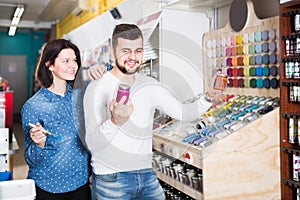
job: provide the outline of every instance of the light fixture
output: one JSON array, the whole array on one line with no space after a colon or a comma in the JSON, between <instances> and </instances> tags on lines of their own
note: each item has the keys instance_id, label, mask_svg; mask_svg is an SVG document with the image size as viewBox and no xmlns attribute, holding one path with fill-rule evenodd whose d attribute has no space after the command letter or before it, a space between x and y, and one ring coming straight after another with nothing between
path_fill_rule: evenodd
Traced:
<instances>
[{"instance_id":1,"label":"light fixture","mask_svg":"<svg viewBox=\"0 0 300 200\"><path fill-rule=\"evenodd\" d=\"M10 36L14 36L15 35L16 29L18 27L14 26L10 26L8 35Z\"/></svg>"},{"instance_id":2,"label":"light fixture","mask_svg":"<svg viewBox=\"0 0 300 200\"><path fill-rule=\"evenodd\" d=\"M18 25L20 21L22 15L24 11L24 5L17 5L16 9L13 16L11 23L11 26L10 26L8 35L10 36L14 36Z\"/></svg>"}]
</instances>

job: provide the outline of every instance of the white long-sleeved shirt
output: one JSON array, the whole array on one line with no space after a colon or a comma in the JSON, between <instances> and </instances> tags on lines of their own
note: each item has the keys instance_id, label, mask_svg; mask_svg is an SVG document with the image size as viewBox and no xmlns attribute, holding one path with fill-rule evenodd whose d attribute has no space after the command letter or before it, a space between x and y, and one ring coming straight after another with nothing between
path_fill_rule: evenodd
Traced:
<instances>
[{"instance_id":1,"label":"white long-sleeved shirt","mask_svg":"<svg viewBox=\"0 0 300 200\"><path fill-rule=\"evenodd\" d=\"M176 96L171 91L156 80L150 77L141 75L137 73L135 75L136 79L130 90L130 97L134 106L134 110L130 118L126 123L119 127L112 123L111 118L111 114L109 109L110 101L116 97L117 90L121 81L109 72L104 74L101 80L94 81L89 84L84 95L84 106L86 135L85 137L88 148L91 151L93 172L96 174L107 174L125 171L129 171L150 168L152 167L152 129L155 109L159 109L166 114L179 120L190 121L197 119L212 105L202 97L196 102L189 104L183 104L177 100ZM194 113L195 109L199 112Z\"/></svg>"}]
</instances>

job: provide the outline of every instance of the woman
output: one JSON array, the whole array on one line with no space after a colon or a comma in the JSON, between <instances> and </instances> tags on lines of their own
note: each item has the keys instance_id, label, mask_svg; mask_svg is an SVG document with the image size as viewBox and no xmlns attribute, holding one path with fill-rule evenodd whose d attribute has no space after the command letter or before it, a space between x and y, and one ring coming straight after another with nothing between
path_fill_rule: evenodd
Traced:
<instances>
[{"instance_id":1,"label":"woman","mask_svg":"<svg viewBox=\"0 0 300 200\"><path fill-rule=\"evenodd\" d=\"M91 194L88 180L90 175L89 158L88 152L80 140L79 135L74 122L72 108L73 104L72 99L73 86L75 78L81 65L80 53L78 48L72 42L62 39L56 39L47 43L43 50L36 72L36 78L41 86L40 90L25 103L22 109L22 125L24 136L24 143L25 159L29 167L28 178L35 180L36 188L36 200L61 200L66 199L77 200L89 200Z\"/></svg>"}]
</instances>

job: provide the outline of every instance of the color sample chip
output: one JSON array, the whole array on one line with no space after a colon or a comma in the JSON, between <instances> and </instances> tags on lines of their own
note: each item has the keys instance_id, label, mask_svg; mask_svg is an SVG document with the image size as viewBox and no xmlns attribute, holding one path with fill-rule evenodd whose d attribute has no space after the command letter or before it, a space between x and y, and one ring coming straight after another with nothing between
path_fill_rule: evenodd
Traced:
<instances>
[{"instance_id":1,"label":"color sample chip","mask_svg":"<svg viewBox=\"0 0 300 200\"><path fill-rule=\"evenodd\" d=\"M244 81L244 86L245 88L249 88L250 86L250 82L249 78L245 78Z\"/></svg>"},{"instance_id":2,"label":"color sample chip","mask_svg":"<svg viewBox=\"0 0 300 200\"><path fill-rule=\"evenodd\" d=\"M221 48L221 56L224 57L226 56L226 48Z\"/></svg>"},{"instance_id":3,"label":"color sample chip","mask_svg":"<svg viewBox=\"0 0 300 200\"><path fill-rule=\"evenodd\" d=\"M249 50L249 46L248 45L244 45L243 48L243 54L246 55L248 54Z\"/></svg>"},{"instance_id":4,"label":"color sample chip","mask_svg":"<svg viewBox=\"0 0 300 200\"><path fill-rule=\"evenodd\" d=\"M249 67L244 67L244 76L249 76L250 71L249 73Z\"/></svg>"},{"instance_id":5,"label":"color sample chip","mask_svg":"<svg viewBox=\"0 0 300 200\"><path fill-rule=\"evenodd\" d=\"M256 45L252 44L250 45L249 46L249 54L254 54L255 52L255 46Z\"/></svg>"},{"instance_id":6,"label":"color sample chip","mask_svg":"<svg viewBox=\"0 0 300 200\"><path fill-rule=\"evenodd\" d=\"M263 79L262 78L258 78L256 82L256 86L259 88L263 88Z\"/></svg>"},{"instance_id":7,"label":"color sample chip","mask_svg":"<svg viewBox=\"0 0 300 200\"><path fill-rule=\"evenodd\" d=\"M267 53L268 53L269 49L268 47L268 43L266 42L261 45L262 52Z\"/></svg>"},{"instance_id":8,"label":"color sample chip","mask_svg":"<svg viewBox=\"0 0 300 200\"><path fill-rule=\"evenodd\" d=\"M261 40L261 32L256 32L254 36L256 42L260 42Z\"/></svg>"},{"instance_id":9,"label":"color sample chip","mask_svg":"<svg viewBox=\"0 0 300 200\"><path fill-rule=\"evenodd\" d=\"M210 49L211 47L211 40L208 40L207 43L207 48Z\"/></svg>"},{"instance_id":10,"label":"color sample chip","mask_svg":"<svg viewBox=\"0 0 300 200\"><path fill-rule=\"evenodd\" d=\"M216 63L217 67L220 67L221 65L221 59L216 59Z\"/></svg>"},{"instance_id":11,"label":"color sample chip","mask_svg":"<svg viewBox=\"0 0 300 200\"><path fill-rule=\"evenodd\" d=\"M212 49L212 57L215 58L216 56L216 49Z\"/></svg>"},{"instance_id":12,"label":"color sample chip","mask_svg":"<svg viewBox=\"0 0 300 200\"><path fill-rule=\"evenodd\" d=\"M244 88L245 87L244 83L244 79L239 79L238 82L238 87L240 88Z\"/></svg>"},{"instance_id":13,"label":"color sample chip","mask_svg":"<svg viewBox=\"0 0 300 200\"><path fill-rule=\"evenodd\" d=\"M249 64L249 56L244 56L243 58L243 62L245 66L248 66Z\"/></svg>"},{"instance_id":14,"label":"color sample chip","mask_svg":"<svg viewBox=\"0 0 300 200\"><path fill-rule=\"evenodd\" d=\"M250 65L255 65L255 56L250 56L249 61Z\"/></svg>"},{"instance_id":15,"label":"color sample chip","mask_svg":"<svg viewBox=\"0 0 300 200\"><path fill-rule=\"evenodd\" d=\"M228 80L227 86L229 87L233 87L233 80L234 79L230 78Z\"/></svg>"},{"instance_id":16,"label":"color sample chip","mask_svg":"<svg viewBox=\"0 0 300 200\"><path fill-rule=\"evenodd\" d=\"M276 78L272 78L270 81L271 87L274 89L278 88L279 82Z\"/></svg>"},{"instance_id":17,"label":"color sample chip","mask_svg":"<svg viewBox=\"0 0 300 200\"><path fill-rule=\"evenodd\" d=\"M226 46L230 47L231 45L231 37L229 35L226 39Z\"/></svg>"},{"instance_id":18,"label":"color sample chip","mask_svg":"<svg viewBox=\"0 0 300 200\"><path fill-rule=\"evenodd\" d=\"M274 41L270 41L270 42L268 47L270 52L275 52L276 50L276 42Z\"/></svg>"},{"instance_id":19,"label":"color sample chip","mask_svg":"<svg viewBox=\"0 0 300 200\"><path fill-rule=\"evenodd\" d=\"M243 46L238 46L237 49L237 55L243 55Z\"/></svg>"},{"instance_id":20,"label":"color sample chip","mask_svg":"<svg viewBox=\"0 0 300 200\"><path fill-rule=\"evenodd\" d=\"M252 88L256 88L256 80L257 79L253 78L251 79L250 80L250 87Z\"/></svg>"},{"instance_id":21,"label":"color sample chip","mask_svg":"<svg viewBox=\"0 0 300 200\"><path fill-rule=\"evenodd\" d=\"M263 69L263 76L269 76L270 74L270 68L268 66L264 66Z\"/></svg>"},{"instance_id":22,"label":"color sample chip","mask_svg":"<svg viewBox=\"0 0 300 200\"><path fill-rule=\"evenodd\" d=\"M227 66L232 66L232 58L227 58L226 62Z\"/></svg>"},{"instance_id":23,"label":"color sample chip","mask_svg":"<svg viewBox=\"0 0 300 200\"><path fill-rule=\"evenodd\" d=\"M250 67L249 72L250 77L251 76L255 76L256 75L256 71L255 67Z\"/></svg>"},{"instance_id":24,"label":"color sample chip","mask_svg":"<svg viewBox=\"0 0 300 200\"><path fill-rule=\"evenodd\" d=\"M226 59L227 58L222 58L222 64L221 62L222 67L226 67L227 66Z\"/></svg>"},{"instance_id":25,"label":"color sample chip","mask_svg":"<svg viewBox=\"0 0 300 200\"><path fill-rule=\"evenodd\" d=\"M267 89L271 88L270 87L270 79L269 78L265 78L263 81L263 87Z\"/></svg>"},{"instance_id":26,"label":"color sample chip","mask_svg":"<svg viewBox=\"0 0 300 200\"><path fill-rule=\"evenodd\" d=\"M232 73L234 77L238 76L238 68L233 68Z\"/></svg>"},{"instance_id":27,"label":"color sample chip","mask_svg":"<svg viewBox=\"0 0 300 200\"><path fill-rule=\"evenodd\" d=\"M263 60L263 64L267 64L265 65L269 64L269 56L270 55L267 54L263 55L262 60Z\"/></svg>"},{"instance_id":28,"label":"color sample chip","mask_svg":"<svg viewBox=\"0 0 300 200\"><path fill-rule=\"evenodd\" d=\"M262 56L261 55L257 55L256 57L255 55L255 63L259 65L262 64Z\"/></svg>"},{"instance_id":29,"label":"color sample chip","mask_svg":"<svg viewBox=\"0 0 300 200\"><path fill-rule=\"evenodd\" d=\"M228 68L227 71L227 76L232 77L233 75L232 68Z\"/></svg>"},{"instance_id":30,"label":"color sample chip","mask_svg":"<svg viewBox=\"0 0 300 200\"><path fill-rule=\"evenodd\" d=\"M236 36L231 36L231 45L236 45Z\"/></svg>"},{"instance_id":31,"label":"color sample chip","mask_svg":"<svg viewBox=\"0 0 300 200\"><path fill-rule=\"evenodd\" d=\"M244 75L244 68L238 68L238 75L239 77L243 77Z\"/></svg>"},{"instance_id":32,"label":"color sample chip","mask_svg":"<svg viewBox=\"0 0 300 200\"><path fill-rule=\"evenodd\" d=\"M263 70L261 66L257 66L259 67L256 67L256 76L262 76L263 74Z\"/></svg>"},{"instance_id":33,"label":"color sample chip","mask_svg":"<svg viewBox=\"0 0 300 200\"><path fill-rule=\"evenodd\" d=\"M232 66L237 66L237 57L232 57Z\"/></svg>"},{"instance_id":34,"label":"color sample chip","mask_svg":"<svg viewBox=\"0 0 300 200\"><path fill-rule=\"evenodd\" d=\"M216 48L216 40L214 38L211 43L212 48Z\"/></svg>"},{"instance_id":35,"label":"color sample chip","mask_svg":"<svg viewBox=\"0 0 300 200\"><path fill-rule=\"evenodd\" d=\"M237 65L239 66L243 66L244 64L243 59L244 61L244 57L238 57L237 60Z\"/></svg>"},{"instance_id":36,"label":"color sample chip","mask_svg":"<svg viewBox=\"0 0 300 200\"><path fill-rule=\"evenodd\" d=\"M227 38L223 37L221 39L221 46L224 47L226 46L226 39Z\"/></svg>"},{"instance_id":37,"label":"color sample chip","mask_svg":"<svg viewBox=\"0 0 300 200\"><path fill-rule=\"evenodd\" d=\"M216 50L216 56L217 58L221 56L221 51L218 47Z\"/></svg>"},{"instance_id":38,"label":"color sample chip","mask_svg":"<svg viewBox=\"0 0 300 200\"><path fill-rule=\"evenodd\" d=\"M217 64L216 59L213 59L212 62L212 67L217 67Z\"/></svg>"},{"instance_id":39,"label":"color sample chip","mask_svg":"<svg viewBox=\"0 0 300 200\"><path fill-rule=\"evenodd\" d=\"M264 30L261 34L261 37L263 41L267 41L269 37L268 36L268 30Z\"/></svg>"},{"instance_id":40,"label":"color sample chip","mask_svg":"<svg viewBox=\"0 0 300 200\"><path fill-rule=\"evenodd\" d=\"M248 41L253 43L254 41L254 33L249 33L248 37Z\"/></svg>"},{"instance_id":41,"label":"color sample chip","mask_svg":"<svg viewBox=\"0 0 300 200\"><path fill-rule=\"evenodd\" d=\"M259 43L255 45L255 52L257 53L261 53L262 49L261 44Z\"/></svg>"},{"instance_id":42,"label":"color sample chip","mask_svg":"<svg viewBox=\"0 0 300 200\"><path fill-rule=\"evenodd\" d=\"M244 44L247 44L248 42L248 34L243 34L242 39Z\"/></svg>"},{"instance_id":43,"label":"color sample chip","mask_svg":"<svg viewBox=\"0 0 300 200\"><path fill-rule=\"evenodd\" d=\"M232 50L232 56L236 56L237 54L237 47L232 47L232 48L231 52Z\"/></svg>"},{"instance_id":44,"label":"color sample chip","mask_svg":"<svg viewBox=\"0 0 300 200\"><path fill-rule=\"evenodd\" d=\"M222 67L226 67L227 66L226 63L226 58L222 58L222 62L221 63Z\"/></svg>"},{"instance_id":45,"label":"color sample chip","mask_svg":"<svg viewBox=\"0 0 300 200\"><path fill-rule=\"evenodd\" d=\"M236 43L240 45L243 43L243 39L242 41L243 37L242 35L238 35L236 38Z\"/></svg>"},{"instance_id":46,"label":"color sample chip","mask_svg":"<svg viewBox=\"0 0 300 200\"><path fill-rule=\"evenodd\" d=\"M278 63L277 62L277 55L275 54L270 54L269 58L269 62L272 64Z\"/></svg>"},{"instance_id":47,"label":"color sample chip","mask_svg":"<svg viewBox=\"0 0 300 200\"><path fill-rule=\"evenodd\" d=\"M237 88L238 86L238 80L239 79L235 78L233 80L233 87Z\"/></svg>"},{"instance_id":48,"label":"color sample chip","mask_svg":"<svg viewBox=\"0 0 300 200\"><path fill-rule=\"evenodd\" d=\"M272 66L270 69L270 75L275 76L279 75L278 74L278 71L277 66Z\"/></svg>"},{"instance_id":49,"label":"color sample chip","mask_svg":"<svg viewBox=\"0 0 300 200\"><path fill-rule=\"evenodd\" d=\"M276 37L276 30L273 29L269 30L269 34L268 32L269 38L270 40L274 40Z\"/></svg>"},{"instance_id":50,"label":"color sample chip","mask_svg":"<svg viewBox=\"0 0 300 200\"><path fill-rule=\"evenodd\" d=\"M232 48L228 47L227 49L226 47L226 56L231 56L232 54Z\"/></svg>"},{"instance_id":51,"label":"color sample chip","mask_svg":"<svg viewBox=\"0 0 300 200\"><path fill-rule=\"evenodd\" d=\"M216 47L219 48L221 43L221 39L219 37L216 41Z\"/></svg>"}]
</instances>

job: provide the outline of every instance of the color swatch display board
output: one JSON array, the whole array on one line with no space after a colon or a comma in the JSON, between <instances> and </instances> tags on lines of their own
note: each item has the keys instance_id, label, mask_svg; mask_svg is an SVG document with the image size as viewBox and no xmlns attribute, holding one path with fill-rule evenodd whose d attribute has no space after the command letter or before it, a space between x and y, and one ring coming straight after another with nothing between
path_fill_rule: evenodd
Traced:
<instances>
[{"instance_id":1,"label":"color swatch display board","mask_svg":"<svg viewBox=\"0 0 300 200\"><path fill-rule=\"evenodd\" d=\"M256 17L253 6L252 1L247 1L248 15L244 28L239 32L235 32L232 27L229 21L224 28L205 33L203 38L204 62L204 74L206 82L206 86L211 82L212 76L217 70L221 70L228 78L226 93L230 94L241 95L264 96L279 97L279 63L280 59L279 48L279 18L278 16L261 20Z\"/></svg>"}]
</instances>

